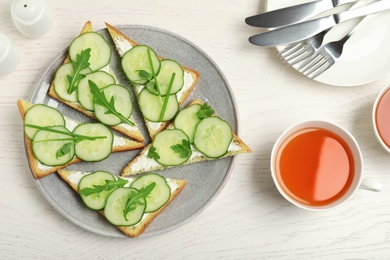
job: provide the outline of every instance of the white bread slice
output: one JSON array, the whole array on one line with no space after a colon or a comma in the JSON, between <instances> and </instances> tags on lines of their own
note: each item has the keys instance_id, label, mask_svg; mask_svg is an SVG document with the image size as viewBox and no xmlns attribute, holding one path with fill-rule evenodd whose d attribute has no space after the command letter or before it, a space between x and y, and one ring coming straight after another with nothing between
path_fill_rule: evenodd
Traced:
<instances>
[{"instance_id":1,"label":"white bread slice","mask_svg":"<svg viewBox=\"0 0 390 260\"><path fill-rule=\"evenodd\" d=\"M131 116L129 121L134 122L135 126L130 126L123 123L115 126L111 126L112 128L133 139L140 142L144 142L144 137L135 122L133 116ZM79 111L90 117L97 119L94 113L85 109L77 102L72 102L61 99L56 93L54 89L54 84L52 83L49 89L48 94L53 98ZM90 21L88 21L84 26L80 34L87 32L93 32L94 30ZM117 82L117 78L114 73L112 69L109 68L109 73L113 75ZM68 56L63 63L71 62L70 61Z\"/></svg>"},{"instance_id":2,"label":"white bread slice","mask_svg":"<svg viewBox=\"0 0 390 260\"><path fill-rule=\"evenodd\" d=\"M113 26L107 23L106 22L106 26L116 46L119 56L123 56L125 52L129 50L133 47L139 44L121 32ZM184 81L185 81L183 88L186 86L183 90L176 94L178 97L180 107L185 101L193 90L199 77L199 73L198 72L186 67L182 67L185 73ZM159 122L161 123L151 122L145 118L144 119L145 123L151 138L153 139L156 134L166 128L169 122ZM134 91L138 99L138 94L143 87L144 86L140 86L134 85ZM159 56L160 60L163 58ZM187 80L188 84L185 84Z\"/></svg>"},{"instance_id":3,"label":"white bread slice","mask_svg":"<svg viewBox=\"0 0 390 260\"><path fill-rule=\"evenodd\" d=\"M35 178L41 178L69 165L82 161L76 157L68 163L64 165L58 166L46 166L40 163L36 158L32 150L32 141L24 134L25 143L26 143L27 156L31 170ZM118 152L139 149L143 148L144 144L139 142L128 139L114 134L114 141L113 148L112 152ZM17 103L18 108L24 124L24 117L26 112L33 104L22 100L18 100ZM68 125L70 123L75 126L80 123L74 120L64 117Z\"/></svg>"},{"instance_id":4,"label":"white bread slice","mask_svg":"<svg viewBox=\"0 0 390 260\"><path fill-rule=\"evenodd\" d=\"M148 144L140 153L140 154L131 161L128 164L123 170L121 174L123 176L135 175L140 173L154 171L158 170L162 170L169 167L161 165L155 160L147 157L148 151L152 144ZM232 156L245 153L251 153L251 150L237 135L233 133L233 139L232 143L229 148L228 153L221 158ZM220 158L210 158L200 152L193 146L192 147L193 152L192 155L183 165L200 162L208 160L214 160ZM203 102L198 99L194 99L189 105L196 104L203 104ZM173 128L173 122L166 129Z\"/></svg>"},{"instance_id":5,"label":"white bread slice","mask_svg":"<svg viewBox=\"0 0 390 260\"><path fill-rule=\"evenodd\" d=\"M148 213L144 216L140 222L133 226L127 226L129 227L121 226L115 226L120 230L126 235L132 237L136 237L141 235L148 226L169 204L182 190L186 184L186 180L167 179L168 184L170 184L172 190L171 192L171 196L168 202L161 208L157 211L152 213ZM67 170L63 169L58 171L59 176L67 183L78 193L78 183L81 177L89 173ZM102 209L100 213L104 216ZM133 180L129 179L129 182Z\"/></svg>"}]
</instances>

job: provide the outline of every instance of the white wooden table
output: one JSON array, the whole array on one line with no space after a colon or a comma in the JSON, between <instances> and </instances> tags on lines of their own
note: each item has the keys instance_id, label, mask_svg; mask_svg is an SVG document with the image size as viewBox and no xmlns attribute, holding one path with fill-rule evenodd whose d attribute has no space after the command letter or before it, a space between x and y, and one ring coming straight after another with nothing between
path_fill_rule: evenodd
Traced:
<instances>
[{"instance_id":1,"label":"white wooden table","mask_svg":"<svg viewBox=\"0 0 390 260\"><path fill-rule=\"evenodd\" d=\"M275 50L251 46L246 39L259 31L244 24L244 18L260 11L263 5L258 1L221 0L211 1L207 0L187 1L180 0L150 1L97 0L93 1L68 0L64 1L46 1L54 11L55 21L53 28L47 35L38 39L27 39L16 30L11 21L10 10L11 0L1 0L0 5L0 31L15 41L22 48L22 60L16 70L8 76L0 79L0 168L0 259L216 259L220 258L233 259L390 259L390 155L383 150L375 139L372 127L371 112L374 100L381 89L390 82L390 75L367 85L351 88L334 87L308 80L280 61ZM38 189L30 172L24 150L22 125L16 106L16 99L29 99L35 85L48 65L70 42L78 33L86 20L91 20L97 30L103 28L105 21L113 25L128 24L139 24L159 27L182 36L200 47L218 64L228 80L235 95L240 115L240 135L253 150L252 154L239 156L231 176L224 189L213 203L192 221L171 232L151 238L125 239L115 239L94 234L71 223L54 209L45 199ZM383 183L383 191L379 194L361 190L343 206L331 211L314 213L305 211L291 205L278 193L272 181L269 168L269 161L272 145L284 129L300 121L313 118L329 120L343 126L355 136L362 149L365 175Z\"/></svg>"}]
</instances>

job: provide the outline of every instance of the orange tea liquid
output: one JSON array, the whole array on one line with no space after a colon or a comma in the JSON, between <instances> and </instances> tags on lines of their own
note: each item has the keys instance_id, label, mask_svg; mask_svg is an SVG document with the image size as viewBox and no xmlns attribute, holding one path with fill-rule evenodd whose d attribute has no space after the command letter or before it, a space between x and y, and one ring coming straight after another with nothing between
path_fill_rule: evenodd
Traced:
<instances>
[{"instance_id":1,"label":"orange tea liquid","mask_svg":"<svg viewBox=\"0 0 390 260\"><path fill-rule=\"evenodd\" d=\"M383 96L378 103L375 118L376 116L376 125L380 136L383 141L386 145L386 146L390 148L390 90L387 90Z\"/></svg>"},{"instance_id":2,"label":"orange tea liquid","mask_svg":"<svg viewBox=\"0 0 390 260\"><path fill-rule=\"evenodd\" d=\"M327 205L335 201L344 195L350 187L354 176L354 161L352 153L346 142L340 137L334 133L328 130L320 128L306 128L296 132L288 137L282 144L277 153L276 158L276 175L283 190L293 199L303 204L313 206L320 206Z\"/></svg>"}]
</instances>

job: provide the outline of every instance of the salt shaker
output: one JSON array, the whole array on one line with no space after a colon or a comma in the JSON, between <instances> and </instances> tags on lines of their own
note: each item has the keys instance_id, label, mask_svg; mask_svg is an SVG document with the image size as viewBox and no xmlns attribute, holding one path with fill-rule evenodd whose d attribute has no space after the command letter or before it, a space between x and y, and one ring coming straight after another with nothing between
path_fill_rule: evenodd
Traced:
<instances>
[{"instance_id":1,"label":"salt shaker","mask_svg":"<svg viewBox=\"0 0 390 260\"><path fill-rule=\"evenodd\" d=\"M5 35L0 33L0 77L6 76L14 70L18 64L20 60L20 52L19 47L15 45L13 41L12 41Z\"/></svg>"},{"instance_id":2,"label":"salt shaker","mask_svg":"<svg viewBox=\"0 0 390 260\"><path fill-rule=\"evenodd\" d=\"M11 14L13 22L15 26L21 33L27 37L32 38L37 38L42 36L49 31L53 24L54 18L52 12L43 0L13 0L11 7Z\"/></svg>"}]
</instances>

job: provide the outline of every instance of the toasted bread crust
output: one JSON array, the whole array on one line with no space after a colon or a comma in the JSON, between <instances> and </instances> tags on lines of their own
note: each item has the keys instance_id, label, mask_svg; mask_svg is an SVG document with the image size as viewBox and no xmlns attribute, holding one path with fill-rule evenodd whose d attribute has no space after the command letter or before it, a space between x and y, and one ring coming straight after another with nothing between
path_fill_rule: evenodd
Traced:
<instances>
[{"instance_id":1,"label":"toasted bread crust","mask_svg":"<svg viewBox=\"0 0 390 260\"><path fill-rule=\"evenodd\" d=\"M170 168L175 166L166 166L160 165L146 169L137 170L137 171L132 170L132 166L140 160L152 145L152 143L144 148L133 160L129 162L125 168L122 171L121 175L124 176L134 175L145 172L160 170L162 170L166 168ZM235 134L233 132L233 141L242 148L237 151L233 151L229 152L220 158L222 158L223 158L240 154L247 153L252 153L251 149ZM184 163L182 165L192 164L193 163L212 160L219 159L219 158L210 158L206 156L196 157L188 160ZM195 104L204 104L201 100L195 98L188 106ZM173 122L172 122L167 128L173 128Z\"/></svg>"},{"instance_id":2,"label":"toasted bread crust","mask_svg":"<svg viewBox=\"0 0 390 260\"><path fill-rule=\"evenodd\" d=\"M136 237L140 236L154 219L171 203L182 190L186 184L186 180L177 180L171 179L171 181L174 181L178 186L171 194L169 201L162 207L158 210L154 212L150 213L145 217L137 224L133 226L115 226L120 230L126 235L130 237ZM69 179L69 177L72 173L72 171L63 169L58 171L57 172L61 178L77 192L78 192L78 187L73 183ZM103 210L98 212L104 216Z\"/></svg>"},{"instance_id":3,"label":"toasted bread crust","mask_svg":"<svg viewBox=\"0 0 390 260\"><path fill-rule=\"evenodd\" d=\"M186 67L182 66L183 70L191 74L193 81L192 85L184 92L183 93L178 101L180 106L183 104L195 87L198 79L199 79L199 73L196 71ZM135 46L139 45L137 42L125 35L120 31L113 26L107 23L105 23L108 30L113 40L117 38L127 41L130 45ZM149 120L145 118L144 118L150 137L153 139L155 135L165 129L169 123L170 122L161 122L159 128L155 129L150 128L148 125ZM161 59L164 59L160 56L157 56Z\"/></svg>"},{"instance_id":4,"label":"toasted bread crust","mask_svg":"<svg viewBox=\"0 0 390 260\"><path fill-rule=\"evenodd\" d=\"M78 111L83 113L88 116L96 120L98 120L97 119L94 113L85 109L77 102L72 102L64 100L59 97L55 91L54 87L54 83L52 82L49 88L48 94L53 98L69 106ZM123 134L139 142L143 142L146 140L140 131L141 130L129 130L124 127L120 125L116 125L118 126L110 126L110 127ZM86 22L80 33L81 34L88 32L93 32L94 30L91 22L89 21L87 22ZM68 56L67 56L63 63L64 64L69 62L70 61ZM131 116L130 121L132 121L135 125L135 122L133 116ZM113 71L110 69L111 74L116 78Z\"/></svg>"},{"instance_id":5,"label":"toasted bread crust","mask_svg":"<svg viewBox=\"0 0 390 260\"><path fill-rule=\"evenodd\" d=\"M37 178L41 178L55 172L60 169L67 167L67 166L81 161L82 160L76 157L66 164L58 166L46 166L43 168L39 168L40 164L33 152L32 147L32 141L24 133L24 137L26 146L27 158L29 162L30 167L34 177ZM123 145L119 146L113 146L112 152L117 152L126 151L144 148L144 144L131 140L127 140ZM17 103L18 109L22 119L23 123L24 123L25 114L27 111L33 104L22 100L18 100Z\"/></svg>"}]
</instances>

